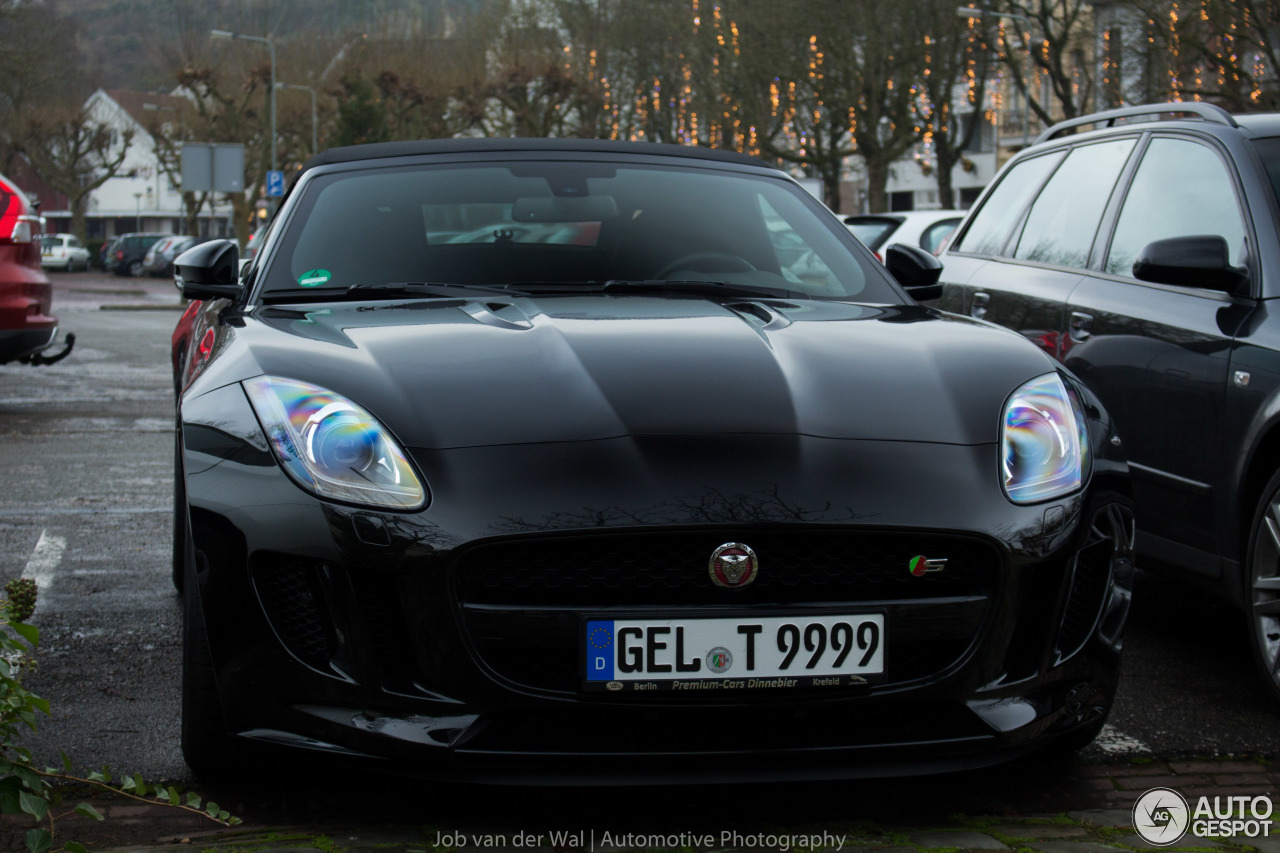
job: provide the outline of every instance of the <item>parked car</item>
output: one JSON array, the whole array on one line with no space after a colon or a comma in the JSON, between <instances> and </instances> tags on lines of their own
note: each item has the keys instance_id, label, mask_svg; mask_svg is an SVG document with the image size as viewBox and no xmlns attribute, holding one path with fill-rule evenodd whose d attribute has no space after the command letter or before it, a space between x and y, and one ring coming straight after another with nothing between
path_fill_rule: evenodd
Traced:
<instances>
[{"instance_id":1,"label":"parked car","mask_svg":"<svg viewBox=\"0 0 1280 853\"><path fill-rule=\"evenodd\" d=\"M67 333L63 349L52 355L45 355L55 344L59 320L51 314L52 287L41 266L43 220L27 198L12 182L0 174L0 364L16 361L35 365L50 364L68 355L74 345L74 334Z\"/></svg>"},{"instance_id":2,"label":"parked car","mask_svg":"<svg viewBox=\"0 0 1280 853\"><path fill-rule=\"evenodd\" d=\"M105 271L110 270L110 264L115 245L119 238L108 238L100 244L98 263L97 267Z\"/></svg>"},{"instance_id":3,"label":"parked car","mask_svg":"<svg viewBox=\"0 0 1280 853\"><path fill-rule=\"evenodd\" d=\"M924 210L914 211L846 216L843 221L853 233L878 256L882 256L884 248L895 243L902 243L918 247L935 254L941 250L946 239L960 223L966 212L961 210Z\"/></svg>"},{"instance_id":4,"label":"parked car","mask_svg":"<svg viewBox=\"0 0 1280 853\"><path fill-rule=\"evenodd\" d=\"M89 252L75 235L60 233L51 235L46 235L41 238L41 264L44 269L60 269L66 271L87 270L90 262Z\"/></svg>"},{"instance_id":5,"label":"parked car","mask_svg":"<svg viewBox=\"0 0 1280 853\"><path fill-rule=\"evenodd\" d=\"M160 277L164 275L165 261L164 256L177 246L187 240L191 239L189 235L166 235L155 242L148 248L143 258L143 264L145 272L152 277ZM172 255L170 254L168 259L171 267Z\"/></svg>"},{"instance_id":6,"label":"parked car","mask_svg":"<svg viewBox=\"0 0 1280 853\"><path fill-rule=\"evenodd\" d=\"M257 253L259 249L263 244L269 223L264 221L260 223L249 237L245 244L245 255L246 259L252 259Z\"/></svg>"},{"instance_id":7,"label":"parked car","mask_svg":"<svg viewBox=\"0 0 1280 853\"><path fill-rule=\"evenodd\" d=\"M249 745L450 779L676 781L882 775L994 763L1041 745L1080 745L1098 732L1112 703L1130 594L1132 531L1128 476L1105 409L1064 367L1013 332L919 306L910 294L936 294L937 258L915 247L889 247L884 266L833 215L785 174L735 151L595 140L457 139L337 148L312 159L293 183L262 249L243 273L234 242L211 240L176 259L176 279L193 307L173 353L178 401L174 560L184 597L182 750L196 773L238 772ZM486 242L429 242L428 234L481 231ZM774 239L789 231L804 251Z\"/></svg>"},{"instance_id":8,"label":"parked car","mask_svg":"<svg viewBox=\"0 0 1280 853\"><path fill-rule=\"evenodd\" d=\"M120 235L112 245L108 259L108 270L120 276L140 277L146 273L146 267L144 261L147 251L160 240L172 234L138 232Z\"/></svg>"},{"instance_id":9,"label":"parked car","mask_svg":"<svg viewBox=\"0 0 1280 853\"><path fill-rule=\"evenodd\" d=\"M945 252L944 294L938 306L1016 329L1067 366L1096 393L1113 415L1133 470L1138 527L1137 550L1142 566L1190 579L1240 607L1247 617L1253 653L1267 688L1280 700L1280 368L1280 322L1269 316L1280 291L1280 225L1276 210L1280 177L1280 114L1233 115L1205 103L1181 103L1134 107L1094 114L1055 125L1003 169Z\"/></svg>"}]
</instances>

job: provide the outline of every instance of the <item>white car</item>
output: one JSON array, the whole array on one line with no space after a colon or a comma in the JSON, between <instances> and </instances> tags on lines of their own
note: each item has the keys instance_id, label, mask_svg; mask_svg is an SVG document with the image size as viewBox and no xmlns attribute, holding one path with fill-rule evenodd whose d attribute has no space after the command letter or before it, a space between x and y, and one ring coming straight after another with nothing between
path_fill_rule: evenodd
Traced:
<instances>
[{"instance_id":1,"label":"white car","mask_svg":"<svg viewBox=\"0 0 1280 853\"><path fill-rule=\"evenodd\" d=\"M46 235L42 238L41 253L41 266L46 269L58 269L66 271L87 270L89 266L89 252L75 235L59 233L51 235Z\"/></svg>"},{"instance_id":2,"label":"white car","mask_svg":"<svg viewBox=\"0 0 1280 853\"><path fill-rule=\"evenodd\" d=\"M967 212L962 210L923 210L876 214L857 215L842 217L846 227L880 258L883 258L883 248L899 242L921 248L936 255L944 246L944 242L960 223Z\"/></svg>"}]
</instances>

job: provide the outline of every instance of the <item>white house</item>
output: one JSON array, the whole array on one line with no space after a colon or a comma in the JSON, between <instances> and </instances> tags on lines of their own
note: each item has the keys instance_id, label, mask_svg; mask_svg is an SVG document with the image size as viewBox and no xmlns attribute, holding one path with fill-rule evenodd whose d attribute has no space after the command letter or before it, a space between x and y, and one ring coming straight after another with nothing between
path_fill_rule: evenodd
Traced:
<instances>
[{"instance_id":1,"label":"white house","mask_svg":"<svg viewBox=\"0 0 1280 853\"><path fill-rule=\"evenodd\" d=\"M180 189L161 169L155 140L148 129L166 125L180 127L184 111L193 109L189 101L181 97L118 89L110 91L99 89L85 103L86 112L93 120L111 128L114 143L118 145L128 131L132 131L132 140L119 176L110 179L92 192L86 212L87 239L97 240L135 231L184 232L185 216ZM212 208L208 204L200 211L200 235L224 236L230 229L231 206L224 203ZM72 216L69 209L51 209L47 204L42 211L49 223L48 230L69 231ZM66 204L65 197L56 200Z\"/></svg>"}]
</instances>

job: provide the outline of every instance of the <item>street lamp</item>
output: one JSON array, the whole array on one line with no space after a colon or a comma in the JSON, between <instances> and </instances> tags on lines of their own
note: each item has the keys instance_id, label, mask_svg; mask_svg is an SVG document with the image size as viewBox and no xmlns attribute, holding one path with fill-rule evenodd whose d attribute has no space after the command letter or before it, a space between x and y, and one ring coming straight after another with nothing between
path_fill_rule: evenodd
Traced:
<instances>
[{"instance_id":1,"label":"street lamp","mask_svg":"<svg viewBox=\"0 0 1280 853\"><path fill-rule=\"evenodd\" d=\"M214 38L237 39L261 43L267 45L270 55L270 86L269 91L270 103L271 171L278 170L276 132L276 63L274 43L271 39L216 29L209 32Z\"/></svg>"},{"instance_id":2,"label":"street lamp","mask_svg":"<svg viewBox=\"0 0 1280 853\"><path fill-rule=\"evenodd\" d=\"M1002 12L988 9L959 6L955 11L957 16L976 19L986 16L1024 21L1029 28L1037 23L1031 18L1021 14ZM1023 148L1027 147L1029 143L1030 103L1030 55L1028 61L1028 66L1023 76L1024 112L1024 131Z\"/></svg>"},{"instance_id":3,"label":"street lamp","mask_svg":"<svg viewBox=\"0 0 1280 853\"><path fill-rule=\"evenodd\" d=\"M136 205L135 231L140 232L142 231L140 223L141 219L140 215L142 192L135 192L134 194Z\"/></svg>"},{"instance_id":4,"label":"street lamp","mask_svg":"<svg viewBox=\"0 0 1280 853\"><path fill-rule=\"evenodd\" d=\"M306 91L310 94L311 102L312 137L311 141L312 143L311 152L314 157L318 152L318 130L317 107L317 97L315 89L309 86L292 84L279 82L275 84L275 89L290 89Z\"/></svg>"}]
</instances>

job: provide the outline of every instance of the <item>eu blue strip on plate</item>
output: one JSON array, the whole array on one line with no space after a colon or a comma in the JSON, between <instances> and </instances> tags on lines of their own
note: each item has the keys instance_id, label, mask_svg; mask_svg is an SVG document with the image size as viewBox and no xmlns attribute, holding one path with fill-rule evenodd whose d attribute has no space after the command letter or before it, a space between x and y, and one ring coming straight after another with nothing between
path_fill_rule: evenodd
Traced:
<instances>
[{"instance_id":1,"label":"eu blue strip on plate","mask_svg":"<svg viewBox=\"0 0 1280 853\"><path fill-rule=\"evenodd\" d=\"M587 626L587 681L612 681L614 676L613 621L588 621Z\"/></svg>"}]
</instances>

